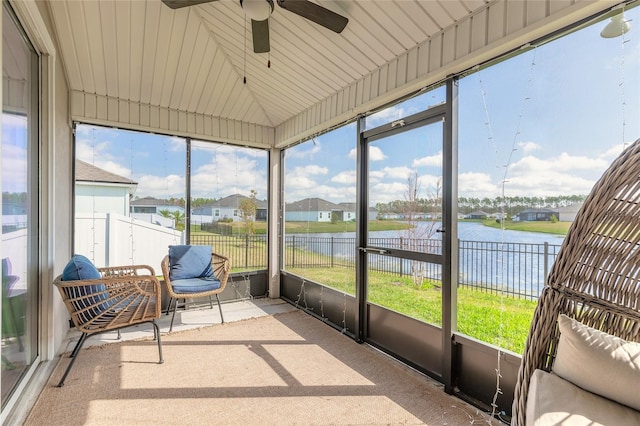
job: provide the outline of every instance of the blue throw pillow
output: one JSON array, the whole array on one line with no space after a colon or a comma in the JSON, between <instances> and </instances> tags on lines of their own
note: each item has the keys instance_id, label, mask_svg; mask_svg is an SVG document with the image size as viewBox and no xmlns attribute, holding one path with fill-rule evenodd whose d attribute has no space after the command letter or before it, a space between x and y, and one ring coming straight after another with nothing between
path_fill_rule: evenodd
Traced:
<instances>
[{"instance_id":1,"label":"blue throw pillow","mask_svg":"<svg viewBox=\"0 0 640 426\"><path fill-rule=\"evenodd\" d=\"M62 281L90 280L102 278L101 274L89 259L85 256L77 254L73 256L65 267L62 274ZM84 286L73 289L67 289L67 297L78 299L74 302L76 310L82 310L96 304L109 298L105 283L92 285ZM87 313L89 316L96 316L101 313L110 308L114 302L108 301L92 307Z\"/></svg>"},{"instance_id":2,"label":"blue throw pillow","mask_svg":"<svg viewBox=\"0 0 640 426\"><path fill-rule=\"evenodd\" d=\"M63 271L62 278L63 281L65 281L95 279L101 278L101 274L89 259L85 256L76 254L71 259L65 267Z\"/></svg>"},{"instance_id":3,"label":"blue throw pillow","mask_svg":"<svg viewBox=\"0 0 640 426\"><path fill-rule=\"evenodd\" d=\"M197 278L204 278L213 276L213 270L211 264L212 252L211 246L205 245L174 245L169 247L170 280Z\"/></svg>"}]
</instances>

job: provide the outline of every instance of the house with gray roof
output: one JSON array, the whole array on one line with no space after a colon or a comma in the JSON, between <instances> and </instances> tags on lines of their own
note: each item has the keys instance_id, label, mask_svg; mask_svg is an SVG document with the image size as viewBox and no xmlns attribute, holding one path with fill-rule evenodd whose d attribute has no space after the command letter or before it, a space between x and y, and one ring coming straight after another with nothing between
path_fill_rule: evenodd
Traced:
<instances>
[{"instance_id":1,"label":"house with gray roof","mask_svg":"<svg viewBox=\"0 0 640 426\"><path fill-rule=\"evenodd\" d=\"M216 222L222 220L226 220L230 219L235 222L243 220L241 205L244 200L248 200L251 198L241 194L234 194L223 198L212 203L191 209L191 217L192 223L199 224ZM256 199L257 207L255 221L266 221L268 204L265 200Z\"/></svg>"},{"instance_id":2,"label":"house with gray roof","mask_svg":"<svg viewBox=\"0 0 640 426\"><path fill-rule=\"evenodd\" d=\"M331 222L332 214L337 214L339 218L344 216L345 207L319 198L307 198L302 200L285 204L285 220L288 221L315 222ZM354 218L355 220L355 212L353 212Z\"/></svg>"},{"instance_id":3,"label":"house with gray roof","mask_svg":"<svg viewBox=\"0 0 640 426\"><path fill-rule=\"evenodd\" d=\"M170 212L178 211L184 214L185 210L182 206L178 206L165 199L159 199L152 197L149 196L133 200L130 202L131 208L131 213L152 213L159 214L163 210L167 210Z\"/></svg>"},{"instance_id":4,"label":"house with gray roof","mask_svg":"<svg viewBox=\"0 0 640 426\"><path fill-rule=\"evenodd\" d=\"M517 214L520 221L550 221L553 215L557 220L559 217L559 213L557 210L553 210L544 208L538 209L527 209Z\"/></svg>"},{"instance_id":5,"label":"house with gray roof","mask_svg":"<svg viewBox=\"0 0 640 426\"><path fill-rule=\"evenodd\" d=\"M579 202L567 206L556 208L559 214L559 218L558 216L559 221L568 222L573 222L579 210L582 206L584 202Z\"/></svg>"},{"instance_id":6,"label":"house with gray roof","mask_svg":"<svg viewBox=\"0 0 640 426\"><path fill-rule=\"evenodd\" d=\"M131 209L131 216L132 218L167 227L175 228L175 219L163 216L161 212L166 211L171 213L178 212L183 216L186 210L181 206L176 205L165 199L159 199L148 196L130 201Z\"/></svg>"},{"instance_id":7,"label":"house with gray roof","mask_svg":"<svg viewBox=\"0 0 640 426\"><path fill-rule=\"evenodd\" d=\"M129 215L130 198L135 192L137 188L137 183L131 179L112 173L81 160L75 160L75 210L76 214L115 213L125 216Z\"/></svg>"}]
</instances>

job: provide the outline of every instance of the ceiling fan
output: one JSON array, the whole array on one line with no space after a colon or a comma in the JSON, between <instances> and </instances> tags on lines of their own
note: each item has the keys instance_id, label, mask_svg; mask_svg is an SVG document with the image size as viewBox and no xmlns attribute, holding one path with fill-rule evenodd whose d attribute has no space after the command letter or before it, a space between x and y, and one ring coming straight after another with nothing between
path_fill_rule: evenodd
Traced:
<instances>
[{"instance_id":1,"label":"ceiling fan","mask_svg":"<svg viewBox=\"0 0 640 426\"><path fill-rule=\"evenodd\" d=\"M277 4L282 8L338 33L342 32L348 22L347 18L317 4L307 0L277 0ZM274 0L239 0L245 14L251 18L254 53L265 53L270 51L268 18L274 9ZM218 0L161 0L164 4L173 9L191 6L204 3L212 2Z\"/></svg>"}]
</instances>

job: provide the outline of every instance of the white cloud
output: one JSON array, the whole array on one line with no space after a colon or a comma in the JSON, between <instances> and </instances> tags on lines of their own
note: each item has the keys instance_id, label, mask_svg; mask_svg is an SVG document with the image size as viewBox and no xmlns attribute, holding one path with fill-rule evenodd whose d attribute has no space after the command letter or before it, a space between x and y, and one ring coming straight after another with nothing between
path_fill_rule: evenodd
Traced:
<instances>
[{"instance_id":1,"label":"white cloud","mask_svg":"<svg viewBox=\"0 0 640 426\"><path fill-rule=\"evenodd\" d=\"M617 156L620 151L620 147L614 147L607 150L596 158L569 154L564 152L555 157L545 158L540 158L532 156L526 156L513 164L507 171L505 186L505 195L514 196L524 194L531 196L548 196L574 194L585 194L589 193L594 184L611 163L611 159Z\"/></svg>"},{"instance_id":2,"label":"white cloud","mask_svg":"<svg viewBox=\"0 0 640 426\"><path fill-rule=\"evenodd\" d=\"M370 146L369 149L369 160L372 161L381 161L387 158L387 157L379 147L374 146ZM351 159L356 159L357 151L355 148L349 151L348 158Z\"/></svg>"},{"instance_id":3,"label":"white cloud","mask_svg":"<svg viewBox=\"0 0 640 426\"><path fill-rule=\"evenodd\" d=\"M421 198L433 198L438 196L442 196L442 177L434 175L422 175L418 177L418 181L421 190L419 196Z\"/></svg>"},{"instance_id":4,"label":"white cloud","mask_svg":"<svg viewBox=\"0 0 640 426\"><path fill-rule=\"evenodd\" d=\"M371 192L375 194L375 200L371 200L374 204L378 202L386 203L395 200L402 200L406 191L406 182L393 182L385 183L382 182L371 185Z\"/></svg>"},{"instance_id":5,"label":"white cloud","mask_svg":"<svg viewBox=\"0 0 640 426\"><path fill-rule=\"evenodd\" d=\"M614 146L613 146L609 149L600 155L599 159L600 158L609 162L610 163L614 160L622 153L625 148L627 144L619 144Z\"/></svg>"},{"instance_id":6,"label":"white cloud","mask_svg":"<svg viewBox=\"0 0 640 426\"><path fill-rule=\"evenodd\" d=\"M439 151L438 153L432 156L423 157L418 159L414 159L413 163L413 167L421 167L419 166L428 167L442 167L442 151Z\"/></svg>"},{"instance_id":7,"label":"white cloud","mask_svg":"<svg viewBox=\"0 0 640 426\"><path fill-rule=\"evenodd\" d=\"M286 157L293 158L311 158L319 152L321 151L321 146L320 142L316 140L315 143L308 144L310 143L303 144L298 147L295 147L291 149L286 150ZM304 149L301 147L309 147L309 149Z\"/></svg>"},{"instance_id":8,"label":"white cloud","mask_svg":"<svg viewBox=\"0 0 640 426\"><path fill-rule=\"evenodd\" d=\"M118 162L110 150L112 149L112 145L109 141L93 142L87 139L77 139L76 146L76 158L99 168L124 177L132 179L132 170Z\"/></svg>"},{"instance_id":9,"label":"white cloud","mask_svg":"<svg viewBox=\"0 0 640 426\"><path fill-rule=\"evenodd\" d=\"M403 166L399 167L383 167L382 171L385 177L389 178L398 179L402 179L407 180L412 172L411 168Z\"/></svg>"},{"instance_id":10,"label":"white cloud","mask_svg":"<svg viewBox=\"0 0 640 426\"><path fill-rule=\"evenodd\" d=\"M366 125L367 129L371 129L383 124L385 124L389 122L406 116L405 110L401 107L397 106L393 106L383 110L366 117Z\"/></svg>"},{"instance_id":11,"label":"white cloud","mask_svg":"<svg viewBox=\"0 0 640 426\"><path fill-rule=\"evenodd\" d=\"M194 197L222 197L238 193L248 196L253 188L258 192L257 197L261 199L266 197L266 170L260 169L257 160L243 155L237 155L235 150L222 150L212 157L211 161L199 167L192 172L192 189Z\"/></svg>"},{"instance_id":12,"label":"white cloud","mask_svg":"<svg viewBox=\"0 0 640 426\"><path fill-rule=\"evenodd\" d=\"M369 174L369 182L372 184L380 181L384 179L385 175L386 174L382 171L371 171Z\"/></svg>"},{"instance_id":13,"label":"white cloud","mask_svg":"<svg viewBox=\"0 0 640 426\"><path fill-rule=\"evenodd\" d=\"M356 173L353 169L348 171L344 171L339 173L331 178L331 182L348 185L355 185L356 183Z\"/></svg>"},{"instance_id":14,"label":"white cloud","mask_svg":"<svg viewBox=\"0 0 640 426\"><path fill-rule=\"evenodd\" d=\"M497 185L491 182L491 175L484 173L469 172L467 173L461 173L458 177L459 192L461 196L466 196L482 198L487 197L493 198L501 194Z\"/></svg>"},{"instance_id":15,"label":"white cloud","mask_svg":"<svg viewBox=\"0 0 640 426\"><path fill-rule=\"evenodd\" d=\"M508 178L505 184L505 195L510 196L515 196L525 194L529 196L549 196L573 194L588 194L595 183L595 179L589 179L558 172L534 175L536 174L523 176Z\"/></svg>"},{"instance_id":16,"label":"white cloud","mask_svg":"<svg viewBox=\"0 0 640 426\"><path fill-rule=\"evenodd\" d=\"M527 154L533 151L535 151L541 149L540 145L534 142L526 142L522 141L517 144L519 149L523 151L523 153Z\"/></svg>"},{"instance_id":17,"label":"white cloud","mask_svg":"<svg viewBox=\"0 0 640 426\"><path fill-rule=\"evenodd\" d=\"M151 196L159 198L165 198L173 196L184 197L185 187L185 182L184 177L175 175L161 176L145 175L138 178L138 188L135 194L139 194L142 196Z\"/></svg>"},{"instance_id":18,"label":"white cloud","mask_svg":"<svg viewBox=\"0 0 640 426\"><path fill-rule=\"evenodd\" d=\"M387 157L380 148L373 146L372 145L369 149L369 160L372 161L380 161L386 159Z\"/></svg>"},{"instance_id":19,"label":"white cloud","mask_svg":"<svg viewBox=\"0 0 640 426\"><path fill-rule=\"evenodd\" d=\"M297 168L297 169L301 169L303 173L314 175L325 175L328 173L328 169L329 168L316 165L308 165L306 166Z\"/></svg>"},{"instance_id":20,"label":"white cloud","mask_svg":"<svg viewBox=\"0 0 640 426\"><path fill-rule=\"evenodd\" d=\"M563 151L558 157L554 157L547 159L543 159L531 156L527 156L516 162L510 167L508 175L536 174L551 172L561 172L566 173L572 171L584 170L603 171L610 163L604 159L598 158L591 158L583 156L573 156Z\"/></svg>"},{"instance_id":21,"label":"white cloud","mask_svg":"<svg viewBox=\"0 0 640 426\"><path fill-rule=\"evenodd\" d=\"M291 191L302 190L308 191L308 190L319 186L312 176L323 173L311 173L307 171L307 167L297 167L287 172L285 182L287 194ZM314 166L312 170L320 171L318 166ZM307 195L301 198L306 198L310 196Z\"/></svg>"}]
</instances>

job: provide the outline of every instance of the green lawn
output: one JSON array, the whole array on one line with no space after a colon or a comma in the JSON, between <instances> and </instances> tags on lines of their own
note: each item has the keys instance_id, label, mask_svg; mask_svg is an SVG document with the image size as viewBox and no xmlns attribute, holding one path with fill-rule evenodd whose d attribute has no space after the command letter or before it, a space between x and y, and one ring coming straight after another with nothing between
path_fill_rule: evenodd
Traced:
<instances>
[{"instance_id":1,"label":"green lawn","mask_svg":"<svg viewBox=\"0 0 640 426\"><path fill-rule=\"evenodd\" d=\"M525 343L536 302L488 293L461 286L458 290L458 331L466 335L520 354L523 352ZM389 274L369 272L369 301L414 318L440 326L442 321L441 310L442 296L440 287L426 280L420 288L413 284L411 277L400 277ZM355 295L355 271L345 268L296 268L287 270L298 275L350 294Z\"/></svg>"},{"instance_id":2,"label":"green lawn","mask_svg":"<svg viewBox=\"0 0 640 426\"><path fill-rule=\"evenodd\" d=\"M561 235L566 235L571 223L572 222L562 222L540 221L517 221L519 222L506 221L504 224L505 229L511 230L522 231L546 233ZM481 222L486 226L497 228L501 228L501 225L495 220L486 220Z\"/></svg>"}]
</instances>

